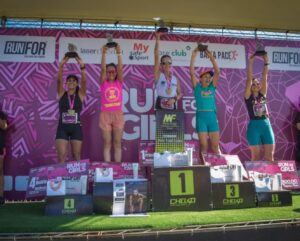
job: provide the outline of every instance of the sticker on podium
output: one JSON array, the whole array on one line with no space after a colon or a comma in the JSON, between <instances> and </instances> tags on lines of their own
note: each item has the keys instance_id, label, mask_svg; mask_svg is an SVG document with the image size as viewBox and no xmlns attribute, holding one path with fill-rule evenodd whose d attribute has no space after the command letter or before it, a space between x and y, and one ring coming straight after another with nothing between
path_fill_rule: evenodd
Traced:
<instances>
[{"instance_id":1,"label":"sticker on podium","mask_svg":"<svg viewBox=\"0 0 300 241\"><path fill-rule=\"evenodd\" d=\"M291 192L287 190L282 190L284 191L277 191L265 192L261 192L257 193L257 205L260 207L267 207L286 206L291 206L292 204L292 196Z\"/></svg>"},{"instance_id":2,"label":"sticker on podium","mask_svg":"<svg viewBox=\"0 0 300 241\"><path fill-rule=\"evenodd\" d=\"M255 196L255 187L254 182L242 182L220 183L213 183L212 186L213 205L213 209L228 209L247 208L256 207Z\"/></svg>"},{"instance_id":3,"label":"sticker on podium","mask_svg":"<svg viewBox=\"0 0 300 241\"><path fill-rule=\"evenodd\" d=\"M46 202L45 215L48 216L71 215L91 215L93 212L93 206L92 199L91 195L68 195L66 196L54 196L48 197L46 198Z\"/></svg>"},{"instance_id":4,"label":"sticker on podium","mask_svg":"<svg viewBox=\"0 0 300 241\"><path fill-rule=\"evenodd\" d=\"M153 210L156 211L188 211L211 210L211 191L210 172L209 167L203 166L192 166L190 167L178 167L158 168L154 169L153 176L152 192Z\"/></svg>"}]
</instances>

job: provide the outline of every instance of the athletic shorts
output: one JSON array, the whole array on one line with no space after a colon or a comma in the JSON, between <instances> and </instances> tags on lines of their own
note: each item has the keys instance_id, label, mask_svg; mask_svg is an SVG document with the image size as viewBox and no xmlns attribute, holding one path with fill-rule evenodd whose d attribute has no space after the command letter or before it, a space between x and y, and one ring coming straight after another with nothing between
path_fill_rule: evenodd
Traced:
<instances>
[{"instance_id":1,"label":"athletic shorts","mask_svg":"<svg viewBox=\"0 0 300 241\"><path fill-rule=\"evenodd\" d=\"M196 129L197 133L201 133L218 132L219 130L219 126L217 116L215 111L197 111L196 114Z\"/></svg>"},{"instance_id":2,"label":"athletic shorts","mask_svg":"<svg viewBox=\"0 0 300 241\"><path fill-rule=\"evenodd\" d=\"M80 124L59 124L57 129L56 138L56 139L73 140L78 140L82 141L83 139L83 137L82 128Z\"/></svg>"},{"instance_id":3,"label":"athletic shorts","mask_svg":"<svg viewBox=\"0 0 300 241\"><path fill-rule=\"evenodd\" d=\"M124 128L124 116L122 111L117 111L119 112L100 112L99 125L100 128L105 131L119 130L123 130Z\"/></svg>"},{"instance_id":4,"label":"athletic shorts","mask_svg":"<svg viewBox=\"0 0 300 241\"><path fill-rule=\"evenodd\" d=\"M247 139L250 146L253 146L263 144L273 144L275 143L275 139L274 135L269 119L263 119L261 120L250 120L248 124L247 135Z\"/></svg>"}]
</instances>

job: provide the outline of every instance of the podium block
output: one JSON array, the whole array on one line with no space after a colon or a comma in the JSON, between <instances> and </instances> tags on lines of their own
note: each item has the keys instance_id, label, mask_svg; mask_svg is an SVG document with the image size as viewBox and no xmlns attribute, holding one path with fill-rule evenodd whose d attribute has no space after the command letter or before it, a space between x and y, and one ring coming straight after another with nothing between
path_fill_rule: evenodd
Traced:
<instances>
[{"instance_id":1,"label":"podium block","mask_svg":"<svg viewBox=\"0 0 300 241\"><path fill-rule=\"evenodd\" d=\"M153 172L152 183L152 202L153 211L188 211L211 210L211 191L210 172L210 168L205 166L191 166L189 167L177 167L155 168Z\"/></svg>"},{"instance_id":2,"label":"podium block","mask_svg":"<svg viewBox=\"0 0 300 241\"><path fill-rule=\"evenodd\" d=\"M48 216L71 215L91 215L93 212L93 206L92 199L91 195L68 195L66 196L54 196L48 197L46 198L46 202L45 215Z\"/></svg>"},{"instance_id":3,"label":"podium block","mask_svg":"<svg viewBox=\"0 0 300 241\"><path fill-rule=\"evenodd\" d=\"M286 206L291 206L292 204L292 196L290 191L286 190L282 191L278 191L266 192L258 192L257 195L257 206L262 207L267 207Z\"/></svg>"},{"instance_id":4,"label":"podium block","mask_svg":"<svg viewBox=\"0 0 300 241\"><path fill-rule=\"evenodd\" d=\"M97 214L112 214L113 198L113 182L103 182L101 183L94 183L93 190L93 204L94 212Z\"/></svg>"},{"instance_id":5,"label":"podium block","mask_svg":"<svg viewBox=\"0 0 300 241\"><path fill-rule=\"evenodd\" d=\"M213 205L213 209L230 209L245 208L249 208L256 207L255 196L255 187L254 182L247 181L245 182L241 182L219 183L212 183L212 193Z\"/></svg>"}]
</instances>

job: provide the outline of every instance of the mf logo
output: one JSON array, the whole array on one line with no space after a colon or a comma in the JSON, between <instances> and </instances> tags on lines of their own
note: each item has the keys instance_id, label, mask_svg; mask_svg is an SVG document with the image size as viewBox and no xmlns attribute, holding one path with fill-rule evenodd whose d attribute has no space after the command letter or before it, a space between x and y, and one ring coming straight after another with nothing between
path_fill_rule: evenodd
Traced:
<instances>
[{"instance_id":1,"label":"mf logo","mask_svg":"<svg viewBox=\"0 0 300 241\"><path fill-rule=\"evenodd\" d=\"M75 205L74 200L74 199L64 199L64 209L74 209L74 203Z\"/></svg>"},{"instance_id":2,"label":"mf logo","mask_svg":"<svg viewBox=\"0 0 300 241\"><path fill-rule=\"evenodd\" d=\"M145 53L148 51L149 47L149 45L145 45L141 43L134 43L133 50L136 51L140 52Z\"/></svg>"},{"instance_id":3,"label":"mf logo","mask_svg":"<svg viewBox=\"0 0 300 241\"><path fill-rule=\"evenodd\" d=\"M165 114L164 116L163 123L166 123L170 122L171 123L176 120L176 114Z\"/></svg>"},{"instance_id":4,"label":"mf logo","mask_svg":"<svg viewBox=\"0 0 300 241\"><path fill-rule=\"evenodd\" d=\"M228 184L230 185L226 185L226 198L239 198L240 194L239 193L239 184Z\"/></svg>"},{"instance_id":5,"label":"mf logo","mask_svg":"<svg viewBox=\"0 0 300 241\"><path fill-rule=\"evenodd\" d=\"M277 194L272 194L272 202L279 202L279 195Z\"/></svg>"}]
</instances>

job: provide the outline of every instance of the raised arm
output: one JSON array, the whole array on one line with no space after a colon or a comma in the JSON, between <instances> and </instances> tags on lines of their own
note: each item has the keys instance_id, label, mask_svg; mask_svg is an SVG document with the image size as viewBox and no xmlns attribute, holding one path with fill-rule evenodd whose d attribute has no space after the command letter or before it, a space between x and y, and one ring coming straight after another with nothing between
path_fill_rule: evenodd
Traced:
<instances>
[{"instance_id":1,"label":"raised arm","mask_svg":"<svg viewBox=\"0 0 300 241\"><path fill-rule=\"evenodd\" d=\"M264 56L263 54L264 66L262 74L261 86L260 93L265 96L267 95L267 90L268 86L267 79L268 72L269 60L267 53Z\"/></svg>"},{"instance_id":2,"label":"raised arm","mask_svg":"<svg viewBox=\"0 0 300 241\"><path fill-rule=\"evenodd\" d=\"M255 55L253 54L252 54L249 59L248 62L247 75L246 88L245 86L244 97L245 99L249 99L249 98L251 94L251 87L253 75L252 76L253 70L253 64L255 59Z\"/></svg>"},{"instance_id":3,"label":"raised arm","mask_svg":"<svg viewBox=\"0 0 300 241\"><path fill-rule=\"evenodd\" d=\"M106 76L106 57L107 49L108 49L105 45L102 47L102 51L101 66L100 82L100 84L104 83Z\"/></svg>"},{"instance_id":4,"label":"raised arm","mask_svg":"<svg viewBox=\"0 0 300 241\"><path fill-rule=\"evenodd\" d=\"M193 88L195 88L198 81L195 75L194 65L196 56L197 56L198 51L198 47L196 47L192 52L190 64L190 75Z\"/></svg>"},{"instance_id":5,"label":"raised arm","mask_svg":"<svg viewBox=\"0 0 300 241\"><path fill-rule=\"evenodd\" d=\"M64 65L68 62L69 58L65 56L64 57L60 63L59 64L58 72L57 77L57 92L58 98L61 98L64 93L63 82L63 71Z\"/></svg>"},{"instance_id":6,"label":"raised arm","mask_svg":"<svg viewBox=\"0 0 300 241\"><path fill-rule=\"evenodd\" d=\"M77 62L80 66L81 74L81 79L79 92L79 96L81 100L82 101L83 101L85 96L86 96L86 72L85 65L82 59L79 56L75 58Z\"/></svg>"},{"instance_id":7,"label":"raised arm","mask_svg":"<svg viewBox=\"0 0 300 241\"><path fill-rule=\"evenodd\" d=\"M117 71L117 76L118 80L122 83L124 82L123 73L123 67L122 56L122 52L119 44L117 44L116 49L117 56L118 60Z\"/></svg>"},{"instance_id":8,"label":"raised arm","mask_svg":"<svg viewBox=\"0 0 300 241\"><path fill-rule=\"evenodd\" d=\"M156 38L154 53L154 74L155 82L159 79L160 73L160 61L159 57L160 45L159 47L160 43L160 37L161 33L159 32L155 32L155 40Z\"/></svg>"},{"instance_id":9,"label":"raised arm","mask_svg":"<svg viewBox=\"0 0 300 241\"><path fill-rule=\"evenodd\" d=\"M214 72L214 74L212 82L215 87L217 86L220 76L220 70L216 61L212 53L207 49L205 52L209 58L213 66Z\"/></svg>"}]
</instances>

